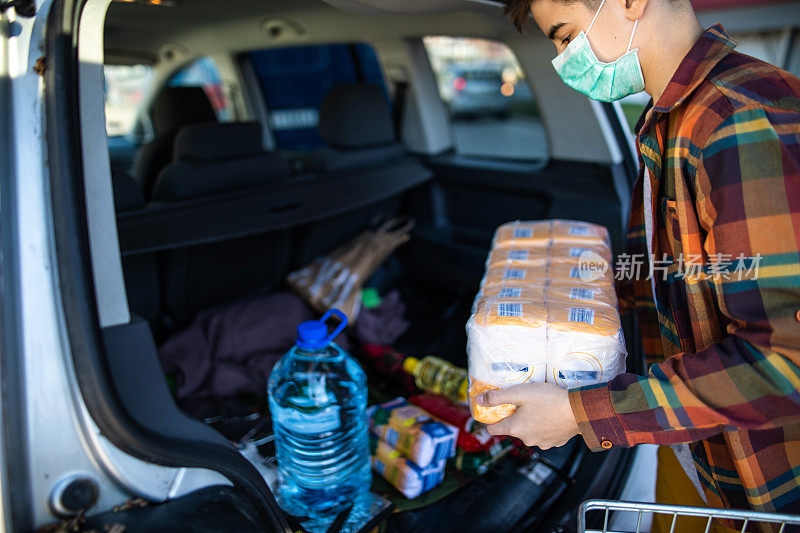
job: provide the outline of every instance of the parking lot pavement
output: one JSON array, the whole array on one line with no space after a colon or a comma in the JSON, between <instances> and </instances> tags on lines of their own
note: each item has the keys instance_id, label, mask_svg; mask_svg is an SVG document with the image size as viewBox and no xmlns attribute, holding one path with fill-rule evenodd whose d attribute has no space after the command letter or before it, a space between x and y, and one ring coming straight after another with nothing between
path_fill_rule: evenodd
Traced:
<instances>
[{"instance_id":1,"label":"parking lot pavement","mask_svg":"<svg viewBox=\"0 0 800 533\"><path fill-rule=\"evenodd\" d=\"M543 126L540 120L531 118L519 118L515 117L508 119L478 118L474 119L460 119L454 120L453 124L458 152L463 155L483 155L495 158L536 159L541 159L547 156L547 143Z\"/></svg>"}]
</instances>

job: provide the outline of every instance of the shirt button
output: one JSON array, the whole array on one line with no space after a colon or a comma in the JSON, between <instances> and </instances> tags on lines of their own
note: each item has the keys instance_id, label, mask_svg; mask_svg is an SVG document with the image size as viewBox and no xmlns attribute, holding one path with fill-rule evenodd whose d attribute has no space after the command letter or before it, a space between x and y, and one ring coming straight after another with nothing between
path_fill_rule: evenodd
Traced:
<instances>
[{"instance_id":1,"label":"shirt button","mask_svg":"<svg viewBox=\"0 0 800 533\"><path fill-rule=\"evenodd\" d=\"M613 445L611 441L607 440L603 440L601 443L601 447L604 449L608 450L608 449L612 448Z\"/></svg>"}]
</instances>

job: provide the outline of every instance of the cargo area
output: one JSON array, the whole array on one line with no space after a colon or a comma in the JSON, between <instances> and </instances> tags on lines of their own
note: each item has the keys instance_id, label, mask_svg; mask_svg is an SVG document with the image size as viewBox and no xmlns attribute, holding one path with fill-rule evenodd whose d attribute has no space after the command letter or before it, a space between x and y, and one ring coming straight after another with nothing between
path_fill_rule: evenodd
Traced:
<instances>
[{"instance_id":1,"label":"cargo area","mask_svg":"<svg viewBox=\"0 0 800 533\"><path fill-rule=\"evenodd\" d=\"M191 200L142 203L119 211L121 187L117 189L118 220L126 285L132 313L146 319L159 344L189 325L199 313L211 312L232 303L267 297L287 290L285 276L351 239L376 217L411 215L417 222L409 241L398 248L365 283L383 295L399 290L409 327L391 347L406 356L434 355L465 369L467 365L465 327L482 277L495 226L512 218L594 215L594 222L607 224L618 246L619 226L609 168L597 165L552 161L518 168L476 164L453 155L426 158L403 153L398 158L334 173L291 176L273 187L226 191ZM624 466L632 458L623 449L604 455L590 454L577 438L566 446L546 451L528 450L517 456L510 454L477 476L448 468L443 486L413 500L406 500L376 474L373 489L388 495L397 510L386 521L386 531L503 531L556 525L574 519L574 503L590 494L605 494L622 486ZM265 395L180 406L233 441L247 437L257 442L269 436ZM255 227L252 235L227 237L226 231L248 219L263 223L258 214L272 202L276 190L286 194L278 199L301 213L313 187L339 181L336 194L345 206L341 213L309 222L291 223L292 210L282 216L282 229L264 232ZM367 371L370 404L410 394L395 381L376 371L352 341L351 350ZM417 174L420 181L399 193L375 193L379 199L363 198L364 191L380 180L381 173L403 169L403 179ZM136 228L153 228L170 219L170 227L137 235ZM258 447L263 457L270 457L275 448L267 444ZM203 239L209 242L185 246L186 242ZM125 243L137 246L126 254ZM225 203L236 207L218 211ZM636 340L631 328L626 335Z\"/></svg>"}]
</instances>

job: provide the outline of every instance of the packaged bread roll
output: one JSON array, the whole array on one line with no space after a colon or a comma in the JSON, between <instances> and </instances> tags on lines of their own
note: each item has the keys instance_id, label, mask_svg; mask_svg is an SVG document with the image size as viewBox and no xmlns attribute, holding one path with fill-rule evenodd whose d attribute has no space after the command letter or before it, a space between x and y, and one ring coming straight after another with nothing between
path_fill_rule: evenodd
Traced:
<instances>
[{"instance_id":1,"label":"packaged bread roll","mask_svg":"<svg viewBox=\"0 0 800 533\"><path fill-rule=\"evenodd\" d=\"M558 260L571 259L578 260L592 253L610 265L612 264L612 255L609 246L605 243L598 242L588 243L569 243L554 241L548 249L548 254L551 260Z\"/></svg>"},{"instance_id":2,"label":"packaged bread roll","mask_svg":"<svg viewBox=\"0 0 800 533\"><path fill-rule=\"evenodd\" d=\"M531 287L544 286L551 282L564 284L569 283L588 283L610 287L613 283L613 275L610 269L597 269L585 267L577 262L567 262L563 263L553 263L546 266L510 266L489 268L481 282L481 288L501 286L510 287L514 286L523 287Z\"/></svg>"},{"instance_id":3,"label":"packaged bread roll","mask_svg":"<svg viewBox=\"0 0 800 533\"><path fill-rule=\"evenodd\" d=\"M501 388L517 384L546 381L547 353L546 307L543 301L538 302L517 300L509 301L482 299L477 304L475 311L467 325L468 339L467 347L470 379L469 399L473 415L480 422L488 423L501 413L509 414L508 409L495 409L483 410L475 405L475 397L488 387Z\"/></svg>"},{"instance_id":4,"label":"packaged bread roll","mask_svg":"<svg viewBox=\"0 0 800 533\"><path fill-rule=\"evenodd\" d=\"M608 245L609 241L609 235L607 229L600 225L580 221L562 220L553 220L551 227L551 237L555 242L574 243L602 243Z\"/></svg>"},{"instance_id":5,"label":"packaged bread roll","mask_svg":"<svg viewBox=\"0 0 800 533\"><path fill-rule=\"evenodd\" d=\"M567 303L555 300L547 302L548 324L548 363L547 380L565 388L570 388L607 381L625 370L625 359L626 353L619 315L614 307Z\"/></svg>"},{"instance_id":6,"label":"packaged bread roll","mask_svg":"<svg viewBox=\"0 0 800 533\"><path fill-rule=\"evenodd\" d=\"M523 267L511 266L509 267L500 267L488 269L481 283L482 286L500 285L513 286L525 286L529 285L533 286L546 284L548 270L547 266L529 266Z\"/></svg>"},{"instance_id":7,"label":"packaged bread roll","mask_svg":"<svg viewBox=\"0 0 800 533\"><path fill-rule=\"evenodd\" d=\"M487 260L486 268L510 266L545 266L550 262L549 245L537 246L520 246L502 246L492 249Z\"/></svg>"},{"instance_id":8,"label":"packaged bread roll","mask_svg":"<svg viewBox=\"0 0 800 533\"><path fill-rule=\"evenodd\" d=\"M548 284L545 288L545 296L548 301L560 301L567 305L576 305L605 306L613 308L616 312L618 302L615 290L612 285L604 286L595 284L570 281L563 282L556 280L549 280Z\"/></svg>"},{"instance_id":9,"label":"packaged bread roll","mask_svg":"<svg viewBox=\"0 0 800 533\"><path fill-rule=\"evenodd\" d=\"M500 226L495 233L493 243L493 248L512 245L539 246L545 246L549 245L551 238L551 221L531 221L527 222L519 221L514 221Z\"/></svg>"},{"instance_id":10,"label":"packaged bread roll","mask_svg":"<svg viewBox=\"0 0 800 533\"><path fill-rule=\"evenodd\" d=\"M610 265L612 260L610 249L603 243L570 243L552 242L548 245L535 246L525 245L515 245L499 246L492 249L486 263L487 268L507 266L540 266L549 264L553 262L567 262L574 263L579 261L583 258L596 258L605 262Z\"/></svg>"},{"instance_id":11,"label":"packaged bread roll","mask_svg":"<svg viewBox=\"0 0 800 533\"><path fill-rule=\"evenodd\" d=\"M542 246L549 245L551 241L563 243L599 243L609 245L608 230L602 226L586 222L563 220L546 220L544 221L516 221L501 225L496 231L493 242L493 248L511 245L529 245Z\"/></svg>"},{"instance_id":12,"label":"packaged bread roll","mask_svg":"<svg viewBox=\"0 0 800 533\"><path fill-rule=\"evenodd\" d=\"M497 300L486 299L479 301L475 311L467 325L468 337L469 375L475 378L493 385L503 386L531 382L543 381L546 373L546 307L543 302L519 301L504 302Z\"/></svg>"},{"instance_id":13,"label":"packaged bread roll","mask_svg":"<svg viewBox=\"0 0 800 533\"><path fill-rule=\"evenodd\" d=\"M603 305L616 308L618 303L615 291L613 287L571 280L546 280L546 284L538 285L516 285L496 284L485 286L477 295L472 312L474 312L480 299L492 299L504 301L513 300L542 301L555 300L561 301L566 304Z\"/></svg>"},{"instance_id":14,"label":"packaged bread roll","mask_svg":"<svg viewBox=\"0 0 800 533\"><path fill-rule=\"evenodd\" d=\"M547 287L546 279L541 285L525 285L507 284L501 283L486 285L481 289L476 297L475 303L482 299L491 299L508 300L508 299L533 301L538 300L544 300ZM475 308L472 309L474 314Z\"/></svg>"},{"instance_id":15,"label":"packaged bread roll","mask_svg":"<svg viewBox=\"0 0 800 533\"><path fill-rule=\"evenodd\" d=\"M502 283L486 285L480 289L473 303L472 314L474 314L478 306L482 300L491 300L508 301L512 300L519 301L539 302L543 304L546 299L547 283L547 279L542 279L542 283L535 285L521 285L512 283L508 284Z\"/></svg>"},{"instance_id":16,"label":"packaged bread roll","mask_svg":"<svg viewBox=\"0 0 800 533\"><path fill-rule=\"evenodd\" d=\"M610 268L599 264L575 261L573 262L553 262L548 266L546 274L547 279L554 282L581 282L601 284L608 286L613 285L613 274Z\"/></svg>"}]
</instances>

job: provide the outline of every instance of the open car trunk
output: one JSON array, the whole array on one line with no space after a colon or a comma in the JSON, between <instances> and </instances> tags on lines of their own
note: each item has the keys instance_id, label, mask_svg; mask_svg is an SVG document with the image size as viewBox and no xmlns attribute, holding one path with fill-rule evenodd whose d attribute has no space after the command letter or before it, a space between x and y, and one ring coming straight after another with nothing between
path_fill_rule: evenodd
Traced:
<instances>
[{"instance_id":1,"label":"open car trunk","mask_svg":"<svg viewBox=\"0 0 800 533\"><path fill-rule=\"evenodd\" d=\"M132 311L136 314L137 297L149 290L146 283L158 283L166 303L150 316L150 326L160 343L188 325L195 314L245 298L256 298L286 289L285 275L347 241L378 215L411 215L418 221L409 241L381 265L366 285L377 286L382 294L399 290L410 327L391 347L408 356L434 355L466 368L466 322L481 278L494 227L508 220L558 217L590 220L608 226L616 250L621 244L620 206L612 182L613 169L599 165L552 161L546 164L519 164L487 163L451 155L427 159L409 158L404 164L421 175L420 182L397 194L376 194L380 199L366 202L355 190L340 190L336 201L355 203L338 214L308 222L299 215L296 226L285 216L282 229L227 238L225 220L235 226L240 209L219 210L220 203L232 201L230 195L205 197L201 202L136 207L118 214L125 271ZM621 487L631 455L626 449L592 455L577 437L563 447L544 451L532 449L506 457L482 475L468 475L449 468L444 485L414 500L407 500L377 475L372 489L392 500L396 512L385 518L386 531L508 531L535 528L572 527L577 503L590 496L610 496ZM265 395L232 399L203 405L201 419L234 442L244 438L260 442L259 452L268 458L273 454ZM350 351L360 359L368 375L370 404L409 394L395 381L375 370L353 341ZM202 220L209 210L221 214L201 244L186 245L179 230L186 227L187 240L198 241L198 227L182 220ZM174 220L173 230L159 234L136 234L135 228L151 228L148 217ZM294 212L303 214L302 200L315 185L313 179L299 181L291 203L302 205ZM638 352L633 324L625 323L630 366L635 369ZM344 178L363 175L359 169ZM127 253L124 243L135 243ZM143 253L150 246L157 251Z\"/></svg>"}]
</instances>

